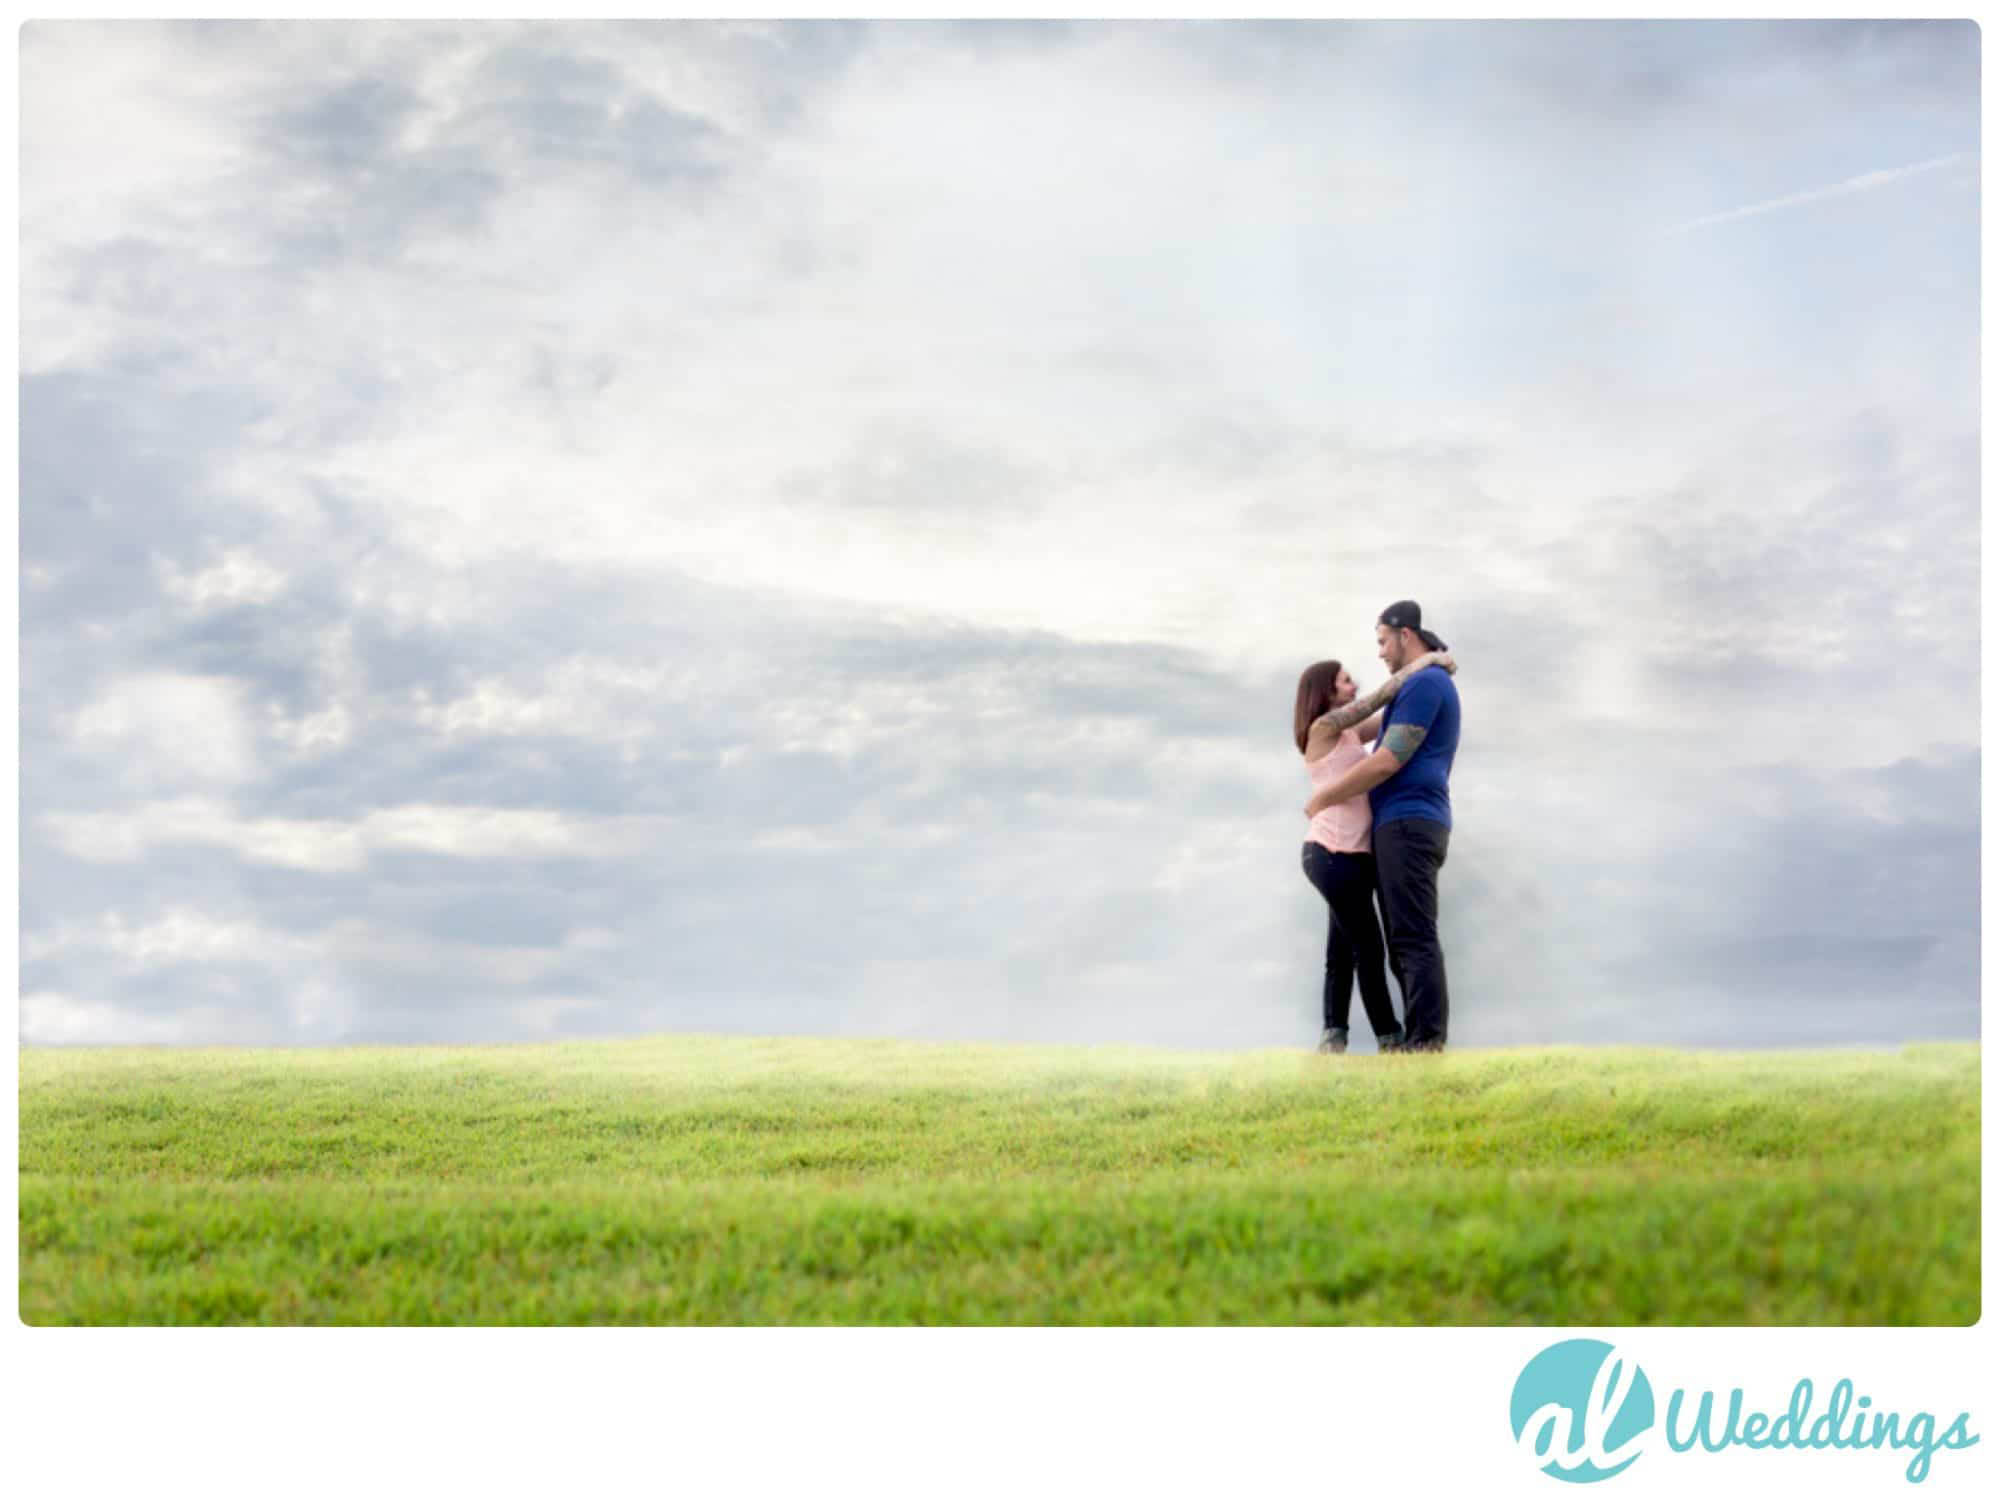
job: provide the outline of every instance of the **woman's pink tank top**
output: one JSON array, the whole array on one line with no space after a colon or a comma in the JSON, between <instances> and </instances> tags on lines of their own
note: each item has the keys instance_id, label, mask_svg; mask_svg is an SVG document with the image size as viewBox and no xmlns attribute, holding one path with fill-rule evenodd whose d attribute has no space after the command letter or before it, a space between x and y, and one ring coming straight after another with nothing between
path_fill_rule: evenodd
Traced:
<instances>
[{"instance_id":1,"label":"woman's pink tank top","mask_svg":"<svg viewBox=\"0 0 2000 1490\"><path fill-rule=\"evenodd\" d=\"M1320 812L1310 820L1307 839L1338 853L1369 853L1372 819L1368 797L1364 792ZM1306 764L1313 791L1329 786L1349 769L1366 758L1367 751L1353 729L1348 729L1339 736L1332 750L1320 760Z\"/></svg>"}]
</instances>

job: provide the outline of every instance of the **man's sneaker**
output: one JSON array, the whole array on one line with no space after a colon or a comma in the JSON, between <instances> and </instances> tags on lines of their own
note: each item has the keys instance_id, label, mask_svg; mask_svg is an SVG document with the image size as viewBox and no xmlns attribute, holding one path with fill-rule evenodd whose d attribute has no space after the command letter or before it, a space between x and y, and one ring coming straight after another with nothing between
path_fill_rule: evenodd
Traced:
<instances>
[{"instance_id":1,"label":"man's sneaker","mask_svg":"<svg viewBox=\"0 0 2000 1490\"><path fill-rule=\"evenodd\" d=\"M1430 1053L1441 1053L1445 1048L1445 1041L1436 1037L1414 1040L1404 1040L1397 1048L1399 1053L1413 1054Z\"/></svg>"},{"instance_id":2,"label":"man's sneaker","mask_svg":"<svg viewBox=\"0 0 2000 1490\"><path fill-rule=\"evenodd\" d=\"M1344 1054L1347 1049L1347 1029L1343 1027L1329 1027L1324 1031L1316 1053L1325 1054Z\"/></svg>"},{"instance_id":3,"label":"man's sneaker","mask_svg":"<svg viewBox=\"0 0 2000 1490\"><path fill-rule=\"evenodd\" d=\"M1397 1053L1404 1042L1404 1034L1400 1029L1377 1037L1378 1043L1378 1054L1392 1054Z\"/></svg>"}]
</instances>

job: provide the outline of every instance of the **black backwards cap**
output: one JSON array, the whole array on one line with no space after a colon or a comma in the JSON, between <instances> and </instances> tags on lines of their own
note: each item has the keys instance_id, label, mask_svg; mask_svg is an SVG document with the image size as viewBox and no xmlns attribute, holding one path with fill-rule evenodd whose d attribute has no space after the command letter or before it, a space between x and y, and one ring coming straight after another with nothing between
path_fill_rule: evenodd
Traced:
<instances>
[{"instance_id":1,"label":"black backwards cap","mask_svg":"<svg viewBox=\"0 0 2000 1490\"><path fill-rule=\"evenodd\" d=\"M1392 628L1403 628L1415 631L1428 649L1432 651L1447 651L1446 643L1434 633L1423 628L1421 624L1421 609L1417 602L1410 600L1400 600L1387 607L1378 618L1378 624Z\"/></svg>"}]
</instances>

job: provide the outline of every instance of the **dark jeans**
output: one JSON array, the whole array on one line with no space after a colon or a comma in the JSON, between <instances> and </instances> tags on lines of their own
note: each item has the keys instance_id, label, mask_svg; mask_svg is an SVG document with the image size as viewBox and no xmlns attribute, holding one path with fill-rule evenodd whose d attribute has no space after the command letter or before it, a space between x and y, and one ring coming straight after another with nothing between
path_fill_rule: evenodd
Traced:
<instances>
[{"instance_id":1,"label":"dark jeans","mask_svg":"<svg viewBox=\"0 0 2000 1490\"><path fill-rule=\"evenodd\" d=\"M1403 817L1374 827L1372 838L1391 968L1402 990L1407 1040L1445 1042L1449 1009L1445 962L1437 930L1438 901L1437 878L1447 853L1450 830L1436 820Z\"/></svg>"},{"instance_id":2,"label":"dark jeans","mask_svg":"<svg viewBox=\"0 0 2000 1490\"><path fill-rule=\"evenodd\" d=\"M1346 1029L1354 980L1359 977L1362 999L1372 1030L1379 1038L1400 1032L1384 973L1384 948L1374 905L1375 875L1371 855L1364 853L1335 853L1308 839L1301 850L1304 872L1329 905L1329 926L1323 990L1323 1027Z\"/></svg>"}]
</instances>

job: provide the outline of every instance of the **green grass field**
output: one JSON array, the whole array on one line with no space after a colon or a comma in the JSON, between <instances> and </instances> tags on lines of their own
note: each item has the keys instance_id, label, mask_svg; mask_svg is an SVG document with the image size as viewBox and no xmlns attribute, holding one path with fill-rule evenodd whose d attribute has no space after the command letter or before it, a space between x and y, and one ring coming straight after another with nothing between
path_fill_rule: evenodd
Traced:
<instances>
[{"instance_id":1,"label":"green grass field","mask_svg":"<svg viewBox=\"0 0 2000 1490\"><path fill-rule=\"evenodd\" d=\"M1979 1054L1969 1043L1877 1052L1697 1053L1623 1049L1469 1050L1409 1059L702 1037L533 1046L271 1051L21 1050L21 1314L28 1323L855 1323L1972 1324L1979 1304Z\"/></svg>"}]
</instances>

